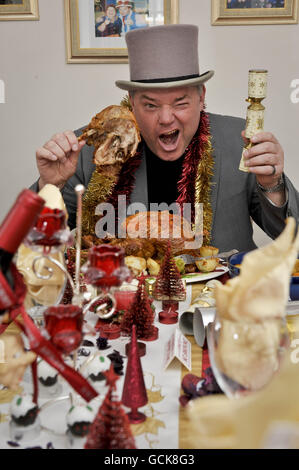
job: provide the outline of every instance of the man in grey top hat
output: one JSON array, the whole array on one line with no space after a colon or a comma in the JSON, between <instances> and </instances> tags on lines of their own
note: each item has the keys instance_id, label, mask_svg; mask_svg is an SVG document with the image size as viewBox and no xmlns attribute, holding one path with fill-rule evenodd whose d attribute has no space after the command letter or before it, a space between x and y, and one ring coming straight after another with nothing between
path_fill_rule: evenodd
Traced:
<instances>
[{"instance_id":1,"label":"man in grey top hat","mask_svg":"<svg viewBox=\"0 0 299 470\"><path fill-rule=\"evenodd\" d=\"M129 32L126 36L130 67L130 81L118 80L115 85L129 92L132 108L141 131L142 141L139 148L140 162L134 170L134 184L130 193L130 203L141 202L149 210L151 203L189 203L204 202L204 216L210 213L210 227L211 237L208 242L223 250L235 249L248 250L255 248L251 218L271 237L275 238L283 230L286 216L294 216L298 221L299 209L299 194L284 173L284 151L275 136L268 132L262 132L251 138L254 145L246 154L248 173L238 171L239 164L245 139L242 134L245 127L244 119L205 113L205 84L215 73L210 71L200 74L198 60L198 27L191 25L169 25L141 29ZM78 182L87 186L95 167L92 161L93 149L78 141L77 136L80 132L67 131L55 135L36 152L37 163L41 179L31 187L37 190L47 183L55 184L61 189L69 214L70 225L75 226L76 200L74 188Z\"/></svg>"}]
</instances>

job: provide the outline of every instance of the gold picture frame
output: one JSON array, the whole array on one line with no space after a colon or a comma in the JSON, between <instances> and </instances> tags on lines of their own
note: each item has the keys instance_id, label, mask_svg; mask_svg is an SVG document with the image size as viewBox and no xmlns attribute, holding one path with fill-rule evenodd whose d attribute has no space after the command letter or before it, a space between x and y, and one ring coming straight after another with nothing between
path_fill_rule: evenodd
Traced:
<instances>
[{"instance_id":1,"label":"gold picture frame","mask_svg":"<svg viewBox=\"0 0 299 470\"><path fill-rule=\"evenodd\" d=\"M123 30L120 37L96 37L97 31L95 28L97 22L95 11L96 6L100 5L108 7L112 3L117 3L117 0L64 0L65 18L66 48L66 59L67 63L128 63L128 55ZM179 12L179 0L134 0L134 13L138 16L143 18L146 22L145 26L151 26L154 24L160 24L163 19L165 24L174 24L178 22ZM151 13L161 11L161 4L163 8L162 13L156 13L161 16L155 16ZM147 7L146 13L140 7L137 11L137 6L142 6Z\"/></svg>"},{"instance_id":2,"label":"gold picture frame","mask_svg":"<svg viewBox=\"0 0 299 470\"><path fill-rule=\"evenodd\" d=\"M26 20L39 20L38 0L2 0L6 3L0 4L0 21L13 21L17 20L21 21Z\"/></svg>"},{"instance_id":3,"label":"gold picture frame","mask_svg":"<svg viewBox=\"0 0 299 470\"><path fill-rule=\"evenodd\" d=\"M269 24L293 24L298 23L298 0L212 0L212 25L246 25ZM241 5L245 5L245 7L240 8Z\"/></svg>"}]
</instances>

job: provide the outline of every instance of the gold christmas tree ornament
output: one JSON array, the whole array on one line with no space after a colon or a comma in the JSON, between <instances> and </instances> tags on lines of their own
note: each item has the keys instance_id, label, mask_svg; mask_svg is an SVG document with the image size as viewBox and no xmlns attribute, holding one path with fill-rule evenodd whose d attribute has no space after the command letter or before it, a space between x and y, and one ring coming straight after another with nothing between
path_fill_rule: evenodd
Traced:
<instances>
[{"instance_id":1,"label":"gold christmas tree ornament","mask_svg":"<svg viewBox=\"0 0 299 470\"><path fill-rule=\"evenodd\" d=\"M260 103L267 96L267 70L249 70L248 87L248 99L245 100L250 103L247 109L246 125L245 134L246 138L249 139L256 133L263 131L264 127L264 115L265 107ZM245 151L253 146L252 142L250 142L243 148L242 156L239 167L240 171L248 172L248 167L245 166L244 153Z\"/></svg>"}]
</instances>

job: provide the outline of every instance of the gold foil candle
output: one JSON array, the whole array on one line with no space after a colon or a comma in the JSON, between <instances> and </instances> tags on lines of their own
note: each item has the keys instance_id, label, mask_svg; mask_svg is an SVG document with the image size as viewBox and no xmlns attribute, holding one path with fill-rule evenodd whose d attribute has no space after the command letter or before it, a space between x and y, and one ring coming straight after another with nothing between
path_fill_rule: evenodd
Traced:
<instances>
[{"instance_id":1,"label":"gold foil candle","mask_svg":"<svg viewBox=\"0 0 299 470\"><path fill-rule=\"evenodd\" d=\"M250 139L253 135L264 130L264 112L265 108L260 102L266 97L267 91L267 70L249 70L248 88L248 98L246 101L250 103L249 107L247 109L247 113L245 134L246 138ZM244 151L248 149L254 145L250 142L243 150L239 168L241 171L248 172L248 167L245 166L244 157Z\"/></svg>"}]
</instances>

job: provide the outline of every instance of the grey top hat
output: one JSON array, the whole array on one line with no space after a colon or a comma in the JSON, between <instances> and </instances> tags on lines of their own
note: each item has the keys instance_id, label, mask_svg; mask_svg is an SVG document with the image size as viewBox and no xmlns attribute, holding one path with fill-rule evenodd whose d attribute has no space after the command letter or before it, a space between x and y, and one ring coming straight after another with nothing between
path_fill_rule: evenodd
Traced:
<instances>
[{"instance_id":1,"label":"grey top hat","mask_svg":"<svg viewBox=\"0 0 299 470\"><path fill-rule=\"evenodd\" d=\"M130 81L120 80L116 81L116 86L124 90L166 88L172 88L180 86L195 86L204 83L214 75L214 71L210 71L200 74L199 70L198 53L198 27L194 25L188 25L176 24L174 25L167 25L144 28L131 31L126 34L130 69Z\"/></svg>"}]
</instances>

